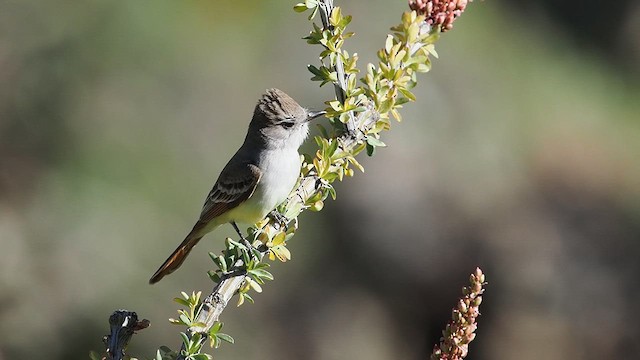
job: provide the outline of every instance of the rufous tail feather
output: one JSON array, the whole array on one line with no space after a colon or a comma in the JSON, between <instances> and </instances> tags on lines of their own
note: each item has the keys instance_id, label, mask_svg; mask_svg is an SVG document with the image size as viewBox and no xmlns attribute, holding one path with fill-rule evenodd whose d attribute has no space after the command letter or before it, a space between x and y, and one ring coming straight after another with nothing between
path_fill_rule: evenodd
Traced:
<instances>
[{"instance_id":1,"label":"rufous tail feather","mask_svg":"<svg viewBox=\"0 0 640 360\"><path fill-rule=\"evenodd\" d=\"M165 276L173 272L180 267L192 249L200 240L204 236L198 236L195 227L184 240L160 267L149 280L150 285L156 283L162 279Z\"/></svg>"}]
</instances>

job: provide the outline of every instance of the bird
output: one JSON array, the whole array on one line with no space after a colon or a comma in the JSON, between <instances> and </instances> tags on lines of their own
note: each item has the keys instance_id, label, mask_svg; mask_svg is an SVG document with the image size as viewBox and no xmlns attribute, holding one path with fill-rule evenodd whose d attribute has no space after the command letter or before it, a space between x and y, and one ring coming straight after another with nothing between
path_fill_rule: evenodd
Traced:
<instances>
[{"instance_id":1,"label":"bird","mask_svg":"<svg viewBox=\"0 0 640 360\"><path fill-rule=\"evenodd\" d=\"M243 143L223 169L205 201L198 220L182 242L152 276L148 283L154 284L180 267L194 246L207 234L223 224L230 223L244 241L243 235L237 226L237 222L253 224L263 219L282 202L286 200L296 183L300 173L301 159L298 150L308 135L310 121L325 114L325 111L312 111L302 107L286 93L278 89L267 89L257 102Z\"/></svg>"}]
</instances>

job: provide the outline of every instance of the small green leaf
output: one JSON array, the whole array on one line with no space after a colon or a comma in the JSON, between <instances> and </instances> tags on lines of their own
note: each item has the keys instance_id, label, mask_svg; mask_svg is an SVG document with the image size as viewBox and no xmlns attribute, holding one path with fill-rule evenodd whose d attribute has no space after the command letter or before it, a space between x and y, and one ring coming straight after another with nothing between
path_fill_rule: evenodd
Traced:
<instances>
[{"instance_id":1,"label":"small green leaf","mask_svg":"<svg viewBox=\"0 0 640 360\"><path fill-rule=\"evenodd\" d=\"M315 66L310 64L308 66L307 64L307 69L313 74L321 77L323 74L321 70Z\"/></svg>"},{"instance_id":2,"label":"small green leaf","mask_svg":"<svg viewBox=\"0 0 640 360\"><path fill-rule=\"evenodd\" d=\"M398 121L402 121L402 117L400 113L395 109L392 109L391 112L392 116Z\"/></svg>"},{"instance_id":3,"label":"small green leaf","mask_svg":"<svg viewBox=\"0 0 640 360\"><path fill-rule=\"evenodd\" d=\"M248 294L247 293L243 293L242 296L242 298L247 300L248 301L253 304L254 303L255 303L254 299Z\"/></svg>"},{"instance_id":4,"label":"small green leaf","mask_svg":"<svg viewBox=\"0 0 640 360\"><path fill-rule=\"evenodd\" d=\"M366 151L368 156L373 156L375 153L375 147L367 143L366 146Z\"/></svg>"},{"instance_id":5,"label":"small green leaf","mask_svg":"<svg viewBox=\"0 0 640 360\"><path fill-rule=\"evenodd\" d=\"M216 334L217 337L222 340L231 344L233 344L235 343L234 339L230 335L222 333L218 333L220 334Z\"/></svg>"},{"instance_id":6,"label":"small green leaf","mask_svg":"<svg viewBox=\"0 0 640 360\"><path fill-rule=\"evenodd\" d=\"M189 302L186 300L181 298L177 298L177 297L173 299L174 301L175 302L180 304L186 307L189 307Z\"/></svg>"},{"instance_id":7,"label":"small green leaf","mask_svg":"<svg viewBox=\"0 0 640 360\"><path fill-rule=\"evenodd\" d=\"M191 359L196 360L209 360L213 358L210 355L206 354L196 354L191 356Z\"/></svg>"},{"instance_id":8,"label":"small green leaf","mask_svg":"<svg viewBox=\"0 0 640 360\"><path fill-rule=\"evenodd\" d=\"M399 88L399 90L402 94L404 96L408 99L412 101L416 101L416 97L415 96L412 92L408 90L403 88Z\"/></svg>"},{"instance_id":9,"label":"small green leaf","mask_svg":"<svg viewBox=\"0 0 640 360\"><path fill-rule=\"evenodd\" d=\"M255 291L259 293L263 292L262 291L262 288L257 282L252 279L247 279L248 282L251 288Z\"/></svg>"},{"instance_id":10,"label":"small green leaf","mask_svg":"<svg viewBox=\"0 0 640 360\"><path fill-rule=\"evenodd\" d=\"M187 335L183 332L181 332L180 335L182 339L184 345L187 346L189 345L190 341Z\"/></svg>"},{"instance_id":11,"label":"small green leaf","mask_svg":"<svg viewBox=\"0 0 640 360\"><path fill-rule=\"evenodd\" d=\"M323 179L330 183L334 181L338 178L339 178L339 173L335 172L330 172L324 175Z\"/></svg>"},{"instance_id":12,"label":"small green leaf","mask_svg":"<svg viewBox=\"0 0 640 360\"><path fill-rule=\"evenodd\" d=\"M424 73L429 71L430 70L430 66L426 64L418 64L418 65L415 70L418 72Z\"/></svg>"},{"instance_id":13,"label":"small green leaf","mask_svg":"<svg viewBox=\"0 0 640 360\"><path fill-rule=\"evenodd\" d=\"M215 333L221 330L223 326L223 322L218 321L217 320L211 328L209 332L211 334Z\"/></svg>"},{"instance_id":14,"label":"small green leaf","mask_svg":"<svg viewBox=\"0 0 640 360\"><path fill-rule=\"evenodd\" d=\"M300 13L306 11L308 9L306 4L302 3L297 3L299 4L294 5L294 11Z\"/></svg>"},{"instance_id":15,"label":"small green leaf","mask_svg":"<svg viewBox=\"0 0 640 360\"><path fill-rule=\"evenodd\" d=\"M251 270L251 273L257 276L262 279L272 280L274 279L273 275L269 272L263 269L253 269L255 270Z\"/></svg>"},{"instance_id":16,"label":"small green leaf","mask_svg":"<svg viewBox=\"0 0 640 360\"><path fill-rule=\"evenodd\" d=\"M330 157L334 154L338 147L338 142L337 140L333 140L329 148L327 149L327 153L329 156Z\"/></svg>"},{"instance_id":17,"label":"small green leaf","mask_svg":"<svg viewBox=\"0 0 640 360\"><path fill-rule=\"evenodd\" d=\"M350 157L349 160L351 163L352 164L362 172L364 172L364 168L354 157Z\"/></svg>"},{"instance_id":18,"label":"small green leaf","mask_svg":"<svg viewBox=\"0 0 640 360\"><path fill-rule=\"evenodd\" d=\"M393 39L392 35L388 35L385 42L385 50L388 55L391 51L393 46Z\"/></svg>"},{"instance_id":19,"label":"small green leaf","mask_svg":"<svg viewBox=\"0 0 640 360\"><path fill-rule=\"evenodd\" d=\"M216 273L212 271L210 271L207 273L209 277L212 281L216 283L220 283L222 280L219 274Z\"/></svg>"},{"instance_id":20,"label":"small green leaf","mask_svg":"<svg viewBox=\"0 0 640 360\"><path fill-rule=\"evenodd\" d=\"M286 233L281 231L274 236L272 240L273 246L277 246L282 244L284 243L286 234L284 234Z\"/></svg>"},{"instance_id":21,"label":"small green leaf","mask_svg":"<svg viewBox=\"0 0 640 360\"><path fill-rule=\"evenodd\" d=\"M367 141L368 144L375 147L386 147L386 144L380 140L374 137L370 136L368 136L366 141Z\"/></svg>"},{"instance_id":22,"label":"small green leaf","mask_svg":"<svg viewBox=\"0 0 640 360\"><path fill-rule=\"evenodd\" d=\"M332 186L331 185L328 189L330 195L333 200L336 200L336 191L334 187Z\"/></svg>"},{"instance_id":23,"label":"small green leaf","mask_svg":"<svg viewBox=\"0 0 640 360\"><path fill-rule=\"evenodd\" d=\"M181 314L179 317L180 321L186 325L189 326L191 325L191 321L185 314Z\"/></svg>"}]
</instances>

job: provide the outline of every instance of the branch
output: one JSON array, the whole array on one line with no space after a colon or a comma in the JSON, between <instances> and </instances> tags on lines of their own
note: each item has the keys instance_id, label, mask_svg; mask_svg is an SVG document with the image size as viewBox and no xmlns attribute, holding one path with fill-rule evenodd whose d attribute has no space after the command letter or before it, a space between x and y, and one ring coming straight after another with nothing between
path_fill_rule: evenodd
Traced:
<instances>
[{"instance_id":1,"label":"branch","mask_svg":"<svg viewBox=\"0 0 640 360\"><path fill-rule=\"evenodd\" d=\"M146 328L149 326L150 322L146 319L139 321L136 313L125 310L118 310L113 312L109 318L110 330L110 334L105 336L103 339L106 347L106 354L103 358L92 352L91 357L95 359L121 360L125 358L125 350L130 340L135 332Z\"/></svg>"},{"instance_id":2,"label":"branch","mask_svg":"<svg viewBox=\"0 0 640 360\"><path fill-rule=\"evenodd\" d=\"M337 80L334 84L334 88L336 95L336 99L342 104L344 104L346 99L347 79L344 68L344 65L341 57L337 57L334 68L337 74ZM321 19L323 25L323 29L332 31L334 27L330 23L330 19L334 8L333 5L333 0L320 0L319 6ZM353 112L349 112L349 119L346 124L348 133L353 134L356 128Z\"/></svg>"}]
</instances>

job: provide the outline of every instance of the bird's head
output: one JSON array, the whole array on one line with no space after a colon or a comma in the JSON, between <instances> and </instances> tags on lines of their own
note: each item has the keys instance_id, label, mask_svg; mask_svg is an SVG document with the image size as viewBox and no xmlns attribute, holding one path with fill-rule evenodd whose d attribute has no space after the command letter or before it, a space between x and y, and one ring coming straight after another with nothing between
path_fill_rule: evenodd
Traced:
<instances>
[{"instance_id":1,"label":"bird's head","mask_svg":"<svg viewBox=\"0 0 640 360\"><path fill-rule=\"evenodd\" d=\"M308 122L325 114L325 111L311 111L304 108L283 91L273 88L266 91L259 100L255 108L253 118L250 125L250 130L256 131L270 143L270 146L298 148L306 138L308 134Z\"/></svg>"}]
</instances>

